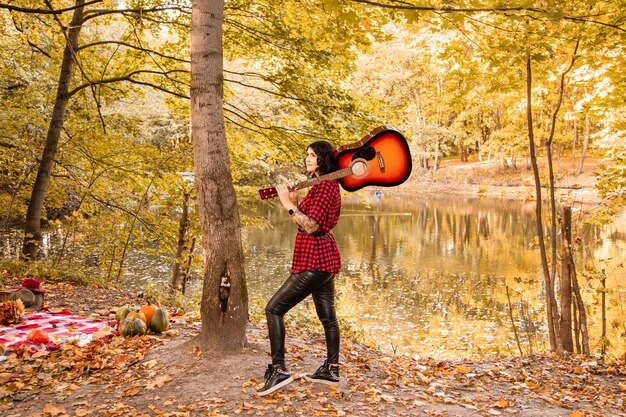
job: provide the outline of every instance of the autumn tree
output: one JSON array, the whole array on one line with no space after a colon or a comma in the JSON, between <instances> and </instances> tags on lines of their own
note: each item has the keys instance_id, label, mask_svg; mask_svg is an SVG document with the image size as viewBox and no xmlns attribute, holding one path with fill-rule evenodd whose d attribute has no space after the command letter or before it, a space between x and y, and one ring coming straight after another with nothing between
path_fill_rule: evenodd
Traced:
<instances>
[{"instance_id":1,"label":"autumn tree","mask_svg":"<svg viewBox=\"0 0 626 417\"><path fill-rule=\"evenodd\" d=\"M201 344L220 351L240 350L245 342L245 327L247 323L247 293L243 263L239 217L235 192L232 181L229 155L224 125L223 98L223 69L222 26L224 9L222 0L196 0L192 7L191 48L191 72L192 134L194 145L194 159L195 181L198 197L198 207L203 233L203 248L205 256L205 266L201 307L202 327L199 337Z\"/></svg>"},{"instance_id":2,"label":"autumn tree","mask_svg":"<svg viewBox=\"0 0 626 417\"><path fill-rule=\"evenodd\" d=\"M283 2L281 14L276 14L273 5L229 2L226 8L225 33L228 66L225 71L227 131L232 140L231 151L259 149L259 153L239 153L236 162L256 161L263 152L282 161L294 160L294 152L307 140L322 137L347 137L346 141L370 127L367 118L359 123L353 98L338 85L346 76L357 51L371 42L365 34L376 35L375 19L371 19L367 30L361 27L360 19L373 13L333 7L327 10L315 3ZM129 85L151 88L185 100L189 95L188 50L182 46L188 38L189 9L175 3L159 2L149 6L137 4L122 5L105 2L92 1L55 9L50 5L42 9L0 4L0 8L9 10L16 22L41 19L51 22L41 41L38 28L23 30L23 38L35 52L48 56L53 63L56 58L57 45L63 46L72 59L59 63L64 82L57 96L56 109L47 128L48 133L37 175L33 182L25 229L24 254L35 258L41 232L41 222L47 218L43 212L52 175L60 138L68 120L64 111L74 101L93 100L80 106L83 120L94 117L100 120L103 133L107 135L107 105L130 93ZM68 15L80 12L84 14L71 25L77 38L75 45L68 44L65 29L69 25ZM312 21L325 12L333 22L332 29L322 29ZM254 103L249 99L263 97L265 104ZM73 110L70 114L75 117L79 114Z\"/></svg>"},{"instance_id":3,"label":"autumn tree","mask_svg":"<svg viewBox=\"0 0 626 417\"><path fill-rule=\"evenodd\" d=\"M464 53L456 43L450 49L457 48L455 56L465 56L467 61L477 61L481 72L488 77L478 77L460 95L467 98L475 91L478 98L484 100L486 94L478 92L486 85L497 89L501 98L507 89L514 107L496 104L493 108L494 122L493 129L505 144L510 141L509 135L523 126L517 124L503 128L503 113L517 114L516 120L520 122L521 99L525 96L526 129L528 133L528 149L533 168L536 193L536 223L546 295L548 334L551 350L563 352L562 334L571 334L571 327L560 330L559 326L569 326L569 320L559 320L559 316L567 317L569 310L559 313L556 292L558 274L570 275L571 270L557 271L557 257L567 255L565 246L558 254L557 229L557 203L555 199L554 146L565 124L562 109L565 88L577 83L569 78L574 73L579 43L587 62L602 60L606 50L605 43L612 45L615 50L623 49L618 44L623 27L623 11L612 2L597 3L591 8L575 3L543 4L539 7L526 4L514 5L495 3L474 4L470 2L461 6L442 6L409 2L353 0L357 3L364 3L403 14L409 23L423 24L426 19L439 20L442 27L460 32L461 42L469 53ZM453 117L458 121L456 131L462 130L474 123L471 117L466 117L463 104L456 109L451 105ZM581 332L585 335L585 313L580 296L572 293L560 298L568 310L567 297L576 297ZM542 151L548 164L542 173L537 164L537 151ZM542 205L546 199L549 203L549 218L547 238L544 229L546 225ZM561 291L570 291L562 280ZM583 353L589 353L588 346L583 346ZM451 96L446 102L453 105L454 101ZM547 182L547 194L542 192ZM462 159L463 149L458 149ZM570 344L566 350L573 350ZM520 135L516 135L519 144Z\"/></svg>"},{"instance_id":4,"label":"autumn tree","mask_svg":"<svg viewBox=\"0 0 626 417\"><path fill-rule=\"evenodd\" d=\"M27 258L36 258L39 244L41 240L41 213L49 182L62 130L69 97L70 84L74 65L74 55L78 47L78 38L81 28L84 11L84 0L77 0L75 9L67 31L66 43L61 64L54 107L47 133L44 147L26 214L24 233L25 237L23 253Z\"/></svg>"},{"instance_id":5,"label":"autumn tree","mask_svg":"<svg viewBox=\"0 0 626 417\"><path fill-rule=\"evenodd\" d=\"M122 35L122 40L117 39L87 43L78 41L83 28L89 32L85 39L92 39L95 27L87 24L94 19L103 17L113 21L109 18L116 15L138 16L142 13L151 14L162 17L167 7L156 7L149 10L127 9L95 9L85 10L86 4L99 3L77 0L73 6L57 10L49 2L46 9L38 9L1 4L0 7L8 10L17 15L15 21L17 27L21 27L20 21L25 20L20 14L31 15L49 20L52 26L57 28L56 38L61 38L63 47L62 58L60 62L56 93L42 153L28 203L25 222L23 254L28 258L36 258L41 235L41 226L42 212L56 158L60 140L66 120L66 112L71 98L76 96L84 90L89 90L96 104L104 130L106 125L100 109L102 100L106 98L103 86L113 83L125 82L151 86L185 97L176 86L175 74L181 70L164 71L158 68L154 70L137 67L137 54L128 51L142 51L145 57L152 52L141 45L141 39L146 33L140 20L129 26L139 29L132 32L135 36L132 41L127 41ZM54 40L51 44L42 43L35 29L27 32L30 44L39 52L46 54L52 59L54 53ZM134 64L121 64L122 71L110 70L121 55L135 60ZM110 52L103 62L103 56L95 52L96 59L86 65L89 53L89 49ZM101 73L91 65L99 60L103 65ZM160 75L166 78L165 82L153 81ZM156 53L157 59L167 57L162 53ZM80 76L74 76L75 68L79 69ZM56 36L43 35L48 41ZM64 16L70 13L72 17L67 21ZM166 23L165 19L160 19L158 23ZM141 77L148 74L148 79ZM121 48L126 52L118 52ZM124 25L127 31L129 25ZM115 49L111 50L111 44Z\"/></svg>"},{"instance_id":6,"label":"autumn tree","mask_svg":"<svg viewBox=\"0 0 626 417\"><path fill-rule=\"evenodd\" d=\"M191 75L192 131L194 147L194 165L199 214L202 227L204 260L205 265L201 307L202 327L198 340L203 347L219 351L235 351L244 346L247 320L247 293L243 265L239 215L224 121L232 112L224 112L223 102L225 73L223 67L223 43L226 35L222 32L225 4L220 0L197 0L192 8L191 49ZM299 104L299 108L285 115L291 117L300 113L304 119L317 120L320 131L313 136L342 129L345 121L336 119L342 100L339 90L330 91L321 88L318 81L320 72L343 72L343 66L332 62L339 58L331 54L332 44L325 33L304 31L304 36L325 40L317 44L297 43L290 45L298 51L302 51L321 64L316 67L294 65L290 55L279 51L268 58L266 65L270 65L278 76L273 78L256 74L256 82L272 81L264 86L267 92ZM301 3L284 2L283 21L273 25L264 25L263 31L288 31L290 26L304 17ZM263 118L253 119L248 116L244 122L253 124L254 130L264 130ZM294 126L294 133L300 130L299 136L306 135L307 125L297 121ZM349 13L340 9L336 18L339 22L347 15L352 25L357 23ZM277 143L278 150L293 153L296 147ZM276 45L272 42L262 43L261 47L273 51ZM347 37L340 36L332 41L354 43ZM275 10L268 9L267 19L274 20ZM310 44L323 51L314 53L308 50ZM340 74L334 76L337 81L343 78ZM300 78L292 78L295 73ZM296 145L303 143L298 139Z\"/></svg>"}]
</instances>

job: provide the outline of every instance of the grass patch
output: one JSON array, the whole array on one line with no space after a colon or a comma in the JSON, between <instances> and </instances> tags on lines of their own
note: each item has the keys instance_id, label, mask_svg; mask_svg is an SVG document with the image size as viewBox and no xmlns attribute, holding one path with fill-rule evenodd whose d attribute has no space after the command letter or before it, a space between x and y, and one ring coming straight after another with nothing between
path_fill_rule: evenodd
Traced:
<instances>
[{"instance_id":1,"label":"grass patch","mask_svg":"<svg viewBox=\"0 0 626 417\"><path fill-rule=\"evenodd\" d=\"M54 265L53 260L44 260L28 261L12 259L0 259L0 268L3 284L5 284L7 278L13 276L26 277L55 282L65 282L87 286L95 286L103 288L115 288L114 282L107 282L99 269L94 267L88 267L77 264L70 265L72 267Z\"/></svg>"},{"instance_id":2,"label":"grass patch","mask_svg":"<svg viewBox=\"0 0 626 417\"><path fill-rule=\"evenodd\" d=\"M200 299L202 295L200 291L195 292L191 297L187 297L179 291L175 291L170 288L169 285L162 283L148 283L144 289L144 298L157 305L166 305L172 308L180 309L185 311L199 313L200 307Z\"/></svg>"},{"instance_id":3,"label":"grass patch","mask_svg":"<svg viewBox=\"0 0 626 417\"><path fill-rule=\"evenodd\" d=\"M471 184L498 186L522 186L527 178L528 172L524 169L503 168L502 166L495 166L497 167L485 168L476 168L467 173L467 182Z\"/></svg>"}]
</instances>

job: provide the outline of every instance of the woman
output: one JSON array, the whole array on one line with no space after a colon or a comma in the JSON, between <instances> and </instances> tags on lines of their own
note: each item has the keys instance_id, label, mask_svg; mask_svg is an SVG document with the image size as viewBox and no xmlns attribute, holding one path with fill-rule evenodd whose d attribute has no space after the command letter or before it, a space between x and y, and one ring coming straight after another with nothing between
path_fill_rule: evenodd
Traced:
<instances>
[{"instance_id":1,"label":"woman","mask_svg":"<svg viewBox=\"0 0 626 417\"><path fill-rule=\"evenodd\" d=\"M285 330L283 318L288 311L308 296L312 295L318 317L324 327L327 351L327 359L315 373L304 376L309 381L331 384L339 383L339 331L335 309L334 294L334 276L341 270L340 255L334 237L330 232L336 225L339 219L341 204L341 199L339 185L336 180L323 180L311 188L304 199L298 205L298 191L291 191L287 185L278 185L276 189L281 202L298 227L292 265L291 274L270 300L265 309L269 333L272 361L265 374L265 385L256 392L261 396L267 395L289 384L293 379L285 363ZM305 162L307 172L314 176L320 176L336 170L333 146L324 140L312 143L308 148Z\"/></svg>"}]
</instances>

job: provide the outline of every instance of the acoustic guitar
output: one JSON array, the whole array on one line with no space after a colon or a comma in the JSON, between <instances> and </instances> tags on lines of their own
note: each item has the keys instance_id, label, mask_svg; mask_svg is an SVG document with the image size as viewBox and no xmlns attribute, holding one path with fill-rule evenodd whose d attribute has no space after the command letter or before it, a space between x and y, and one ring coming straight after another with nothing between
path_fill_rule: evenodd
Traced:
<instances>
[{"instance_id":1,"label":"acoustic guitar","mask_svg":"<svg viewBox=\"0 0 626 417\"><path fill-rule=\"evenodd\" d=\"M324 180L337 179L345 191L355 191L369 185L389 187L401 184L409 178L412 168L410 151L405 138L401 133L389 126L380 126L370 132L358 141L352 144L339 147L335 151L335 159L339 168L337 171L297 183L290 188L294 190L310 187ZM275 187L259 189L260 199L268 199L278 196Z\"/></svg>"}]
</instances>

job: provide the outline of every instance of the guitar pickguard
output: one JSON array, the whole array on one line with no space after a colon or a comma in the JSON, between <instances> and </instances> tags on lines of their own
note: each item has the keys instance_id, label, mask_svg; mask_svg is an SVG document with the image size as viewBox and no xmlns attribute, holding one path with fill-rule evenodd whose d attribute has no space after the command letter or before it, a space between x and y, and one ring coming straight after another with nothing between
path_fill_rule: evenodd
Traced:
<instances>
[{"instance_id":1,"label":"guitar pickguard","mask_svg":"<svg viewBox=\"0 0 626 417\"><path fill-rule=\"evenodd\" d=\"M364 147L357 150L355 152L352 158L353 161L358 158L363 159L367 161L369 161L373 160L376 156L376 151L373 147L369 146L364 146Z\"/></svg>"}]
</instances>

